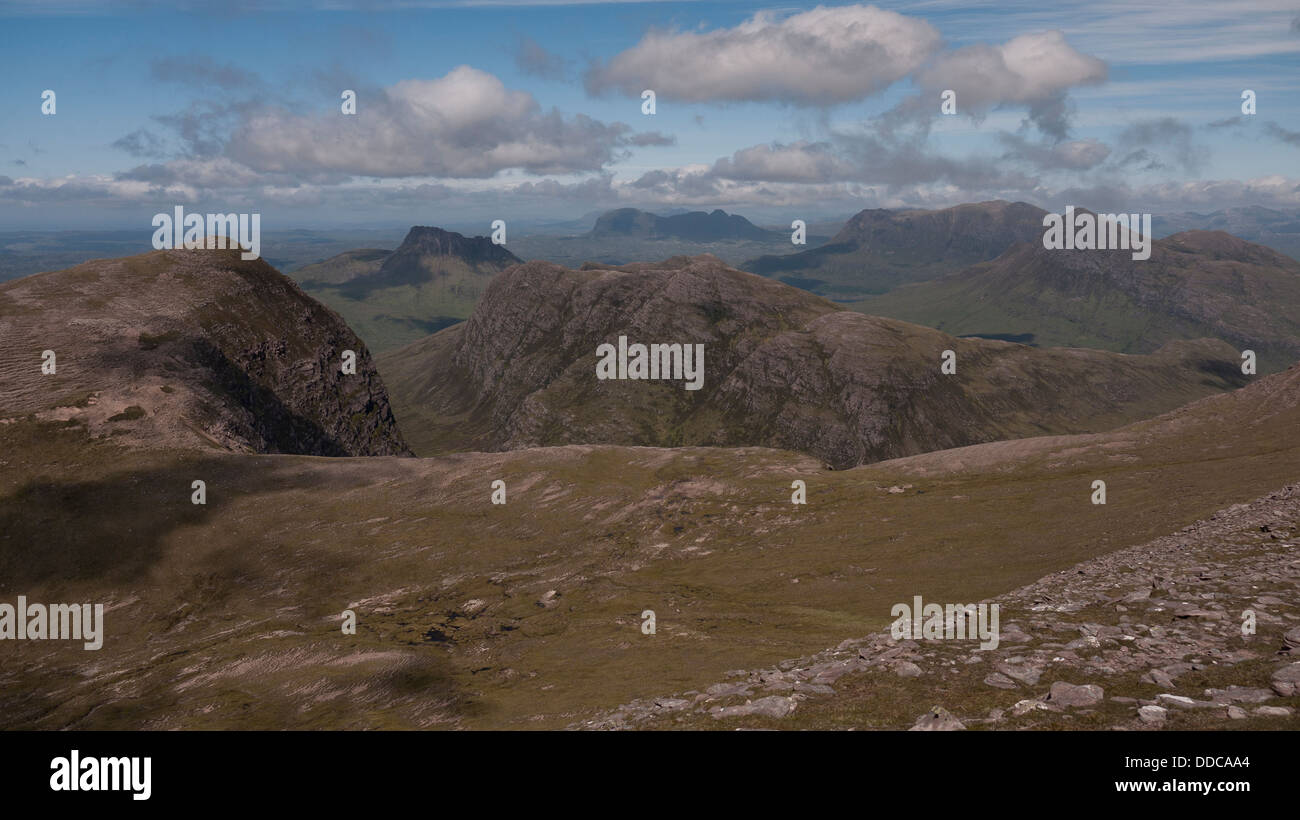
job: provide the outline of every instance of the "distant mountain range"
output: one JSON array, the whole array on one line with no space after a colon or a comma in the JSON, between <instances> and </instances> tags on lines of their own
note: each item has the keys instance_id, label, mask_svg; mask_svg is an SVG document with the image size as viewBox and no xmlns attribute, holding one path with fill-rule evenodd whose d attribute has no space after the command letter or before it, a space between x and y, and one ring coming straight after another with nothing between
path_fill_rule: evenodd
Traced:
<instances>
[{"instance_id":1,"label":"distant mountain range","mask_svg":"<svg viewBox=\"0 0 1300 820\"><path fill-rule=\"evenodd\" d=\"M793 254L762 256L742 263L741 268L840 301L849 301L888 291L902 284L931 279L998 256L1015 242L1035 241L1042 235L1044 210L1022 202L994 201L936 210L865 210L852 217L828 243Z\"/></svg>"},{"instance_id":2,"label":"distant mountain range","mask_svg":"<svg viewBox=\"0 0 1300 820\"><path fill-rule=\"evenodd\" d=\"M1300 357L1300 262L1271 249L1218 231L1189 231L1154 241L1150 260L1136 262L1128 251L1047 250L1037 241L1016 244L997 258L942 278L903 287L853 304L854 310L921 323L957 335L985 335L1048 346L1090 347L1128 353L1147 353L1172 340L1207 336L1224 340L1239 349L1255 349L1261 373L1286 369Z\"/></svg>"},{"instance_id":3,"label":"distant mountain range","mask_svg":"<svg viewBox=\"0 0 1300 820\"><path fill-rule=\"evenodd\" d=\"M1283 254L1224 234L1214 240L1183 232L1179 241L1162 240L1152 262L1134 262L1125 253L1048 251L1041 248L1044 210L1028 204L994 201L936 210L865 210L852 217L833 237L809 237L809 248L792 253L788 232L763 228L742 217L719 210L659 215L628 207L600 214L589 232L573 237L520 237L503 246L435 228L413 228L397 251L351 250L293 273L308 291L340 312L375 351L390 350L468 317L491 277L525 258L546 259L575 269L588 262L607 267L709 251L727 263L849 305L860 312L902 319L960 335L975 335L1046 346L1083 346L1125 352L1151 352L1170 340L1210 336L1267 356L1266 371L1288 366L1298 355L1294 261ZM1249 231L1284 238L1296 225L1283 212L1254 208L1178 217L1228 223Z\"/></svg>"},{"instance_id":4,"label":"distant mountain range","mask_svg":"<svg viewBox=\"0 0 1300 820\"><path fill-rule=\"evenodd\" d=\"M1173 343L1152 356L1126 356L1098 351L1044 350L997 341L958 339L932 329L848 311L807 292L730 268L714 257L702 256L610 268L594 264L575 271L538 260L509 268L492 282L469 321L378 357L400 423L417 452L508 449L580 443L658 446L759 446L806 451L836 468L1003 438L1107 429L1243 383L1234 347L1208 340ZM686 390L682 381L601 381L596 378L597 348L622 336L631 342L703 344L706 358L702 390ZM944 350L956 352L957 375L939 373Z\"/></svg>"},{"instance_id":5,"label":"distant mountain range","mask_svg":"<svg viewBox=\"0 0 1300 820\"><path fill-rule=\"evenodd\" d=\"M563 261L576 266L590 260L610 264L693 253L714 252L735 260L761 252L792 247L789 232L762 229L743 217L718 210L689 212L664 216L626 207L599 215L591 231L576 237L538 236L518 238L498 247L485 237L471 237L434 227L413 227L396 251L371 248L348 250L323 261L301 267L290 274L310 293L340 313L376 352L403 345L468 317L491 277L524 257ZM810 245L825 240L826 236L810 236Z\"/></svg>"},{"instance_id":6,"label":"distant mountain range","mask_svg":"<svg viewBox=\"0 0 1300 820\"><path fill-rule=\"evenodd\" d=\"M1224 231L1240 238L1264 245L1296 259L1300 259L1300 210L1281 211L1256 205L1215 211L1207 214L1188 212L1169 215L1153 215L1153 233L1159 237L1191 230Z\"/></svg>"},{"instance_id":7,"label":"distant mountain range","mask_svg":"<svg viewBox=\"0 0 1300 820\"><path fill-rule=\"evenodd\" d=\"M698 211L668 216L660 216L633 208L622 208L605 213L598 218L592 230L586 235L590 238L631 237L646 239L677 239L700 242L710 242L726 240L743 240L766 241L789 238L788 234L762 229L743 217L716 209L711 212Z\"/></svg>"},{"instance_id":8,"label":"distant mountain range","mask_svg":"<svg viewBox=\"0 0 1300 820\"><path fill-rule=\"evenodd\" d=\"M510 247L522 258L545 260L576 268L587 262L616 265L648 260L658 260L680 255L712 254L735 266L757 255L783 254L798 249L792 242L790 230L763 228L741 216L718 210L657 214L634 208L622 208L599 214L591 230L574 236L530 235L511 240ZM830 238L824 223L809 225L805 247L818 247Z\"/></svg>"}]
</instances>

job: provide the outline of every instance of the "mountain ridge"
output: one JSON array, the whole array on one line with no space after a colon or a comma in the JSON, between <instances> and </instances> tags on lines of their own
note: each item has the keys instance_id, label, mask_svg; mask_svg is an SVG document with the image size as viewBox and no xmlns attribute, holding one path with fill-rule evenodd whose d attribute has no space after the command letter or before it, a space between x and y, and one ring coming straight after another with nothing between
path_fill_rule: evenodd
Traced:
<instances>
[{"instance_id":1,"label":"mountain ridge","mask_svg":"<svg viewBox=\"0 0 1300 820\"><path fill-rule=\"evenodd\" d=\"M410 454L392 417L386 390L365 346L340 318L262 260L241 260L236 250L157 251L116 260L96 260L66 270L43 273L0 284L0 327L7 341L0 358L4 388L0 392L0 412L15 417L30 415L144 445L210 448L247 452L345 456ZM340 362L345 349L356 354L356 374L343 375ZM41 373L41 353L54 351L54 374Z\"/></svg>"},{"instance_id":2,"label":"mountain ridge","mask_svg":"<svg viewBox=\"0 0 1300 820\"><path fill-rule=\"evenodd\" d=\"M931 329L849 311L806 292L729 267L714 257L700 256L614 267L591 264L575 271L538 260L510 268L494 279L469 321L378 357L392 390L397 416L418 452L582 444L657 446L768 446L813 454L837 469L918 452L1010 437L1107 429L1243 383L1231 347L1211 340L1179 341L1146 358L1069 348L1044 351L1006 342L955 338ZM692 393L674 381L600 381L595 378L596 349L623 336L631 342L705 344L704 389ZM944 350L957 354L957 376L939 373Z\"/></svg>"}]
</instances>

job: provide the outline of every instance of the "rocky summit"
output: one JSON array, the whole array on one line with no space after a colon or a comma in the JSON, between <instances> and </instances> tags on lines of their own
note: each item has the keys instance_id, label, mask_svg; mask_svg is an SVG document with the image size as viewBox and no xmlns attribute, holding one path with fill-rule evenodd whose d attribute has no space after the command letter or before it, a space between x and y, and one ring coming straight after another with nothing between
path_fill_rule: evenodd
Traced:
<instances>
[{"instance_id":1,"label":"rocky summit","mask_svg":"<svg viewBox=\"0 0 1300 820\"><path fill-rule=\"evenodd\" d=\"M811 453L836 469L907 455L1005 438L1105 430L1244 383L1232 347L1208 340L1175 343L1149 356L1125 356L1089 350L1039 349L1000 341L956 338L924 327L848 311L809 293L729 267L713 256L703 255L615 267L590 264L577 271L538 261L512 267L494 279L469 320L378 358L404 431L418 452L513 449L564 444L765 446ZM699 390L672 379L628 380L597 378L600 346L620 344L620 337L631 343L703 345L704 375ZM942 373L945 351L951 351L956 372Z\"/></svg>"},{"instance_id":2,"label":"rocky summit","mask_svg":"<svg viewBox=\"0 0 1300 820\"><path fill-rule=\"evenodd\" d=\"M155 252L121 259L93 261L70 269L31 276L0 285L0 334L7 341L0 355L0 413L8 420L25 417L83 427L95 435L151 447L200 447L242 452L343 456L408 454L395 423L385 388L364 344L337 315L317 302L263 260L240 260L238 251L193 249ZM348 349L356 355L355 374L342 373L342 356Z\"/></svg>"}]
</instances>

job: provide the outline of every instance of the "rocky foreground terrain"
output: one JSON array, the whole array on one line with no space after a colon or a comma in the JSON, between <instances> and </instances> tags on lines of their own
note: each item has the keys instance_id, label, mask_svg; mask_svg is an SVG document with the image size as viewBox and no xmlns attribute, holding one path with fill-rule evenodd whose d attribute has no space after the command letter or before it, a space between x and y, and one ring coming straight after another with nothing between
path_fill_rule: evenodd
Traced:
<instances>
[{"instance_id":1,"label":"rocky foreground terrain","mask_svg":"<svg viewBox=\"0 0 1300 820\"><path fill-rule=\"evenodd\" d=\"M915 730L1108 728L1112 729L1195 728L1300 728L1300 483L1248 503L1238 504L1150 543L1091 559L989 601L1001 605L1001 646L985 651L974 646L979 641L895 640L887 632L845 641L832 650L758 670L730 672L724 682L672 696L641 699L573 728L597 729L774 726L793 725L823 728L909 728L890 695L903 688L938 701L909 726ZM1254 615L1249 634L1242 634L1247 612Z\"/></svg>"},{"instance_id":2,"label":"rocky foreground terrain","mask_svg":"<svg viewBox=\"0 0 1300 820\"><path fill-rule=\"evenodd\" d=\"M1168 410L1211 393L1245 384L1237 349L1210 339L1178 341L1147 357L1074 349L1043 350L1001 341L956 338L931 329L847 311L815 295L729 267L715 257L705 255L615 267L590 264L577 271L539 261L511 267L493 280L469 321L377 358L406 437L420 455L459 450L500 450L569 444L660 446L764 446L809 453L837 469L918 453L1002 439L1105 430ZM702 389L686 390L683 380L597 380L597 348L622 336L632 343L703 344L705 353ZM941 373L944 351L955 352L955 374Z\"/></svg>"},{"instance_id":3,"label":"rocky foreground terrain","mask_svg":"<svg viewBox=\"0 0 1300 820\"><path fill-rule=\"evenodd\" d=\"M602 723L620 703L649 703L669 692L706 694L643 725L908 728L937 704L966 726L1130 726L1139 707L1163 693L1212 702L1208 689L1270 690L1295 613L1280 605L1294 557L1238 567L1233 549L1259 543L1276 553L1296 541L1293 518L1253 520L1185 568L1156 556L1130 574L1112 573L1086 596L1062 570L1138 545L1295 482L1300 456L1300 365L1224 393L1200 382L1225 364L1195 342L1183 347L1192 377L1162 359L983 342L958 351L986 381L959 382L988 402L1006 401L1033 374L1060 394L1116 406L1179 385L1212 394L1159 416L1102 432L993 441L838 470L789 448L573 445L426 457L317 458L331 441L347 452L401 452L378 376L362 354L354 381L337 372L337 349L359 342L335 316L265 265L197 252L151 254L33 277L0 288L0 326L9 341L0 372L0 599L104 602L107 631L100 651L61 641L16 641L0 670L0 727L15 729L555 728ZM777 290L755 324L798 352L815 331L790 329L795 322L874 329L849 363L872 378L915 378L883 364L908 353L919 328L853 315L804 293L703 260L704 275L646 267L576 271L524 265L597 300L585 321L637 321L625 327L729 327L725 297L755 286ZM810 654L888 626L891 605L917 595L939 602L1002 601L1005 644L991 654L955 644L885 646L859 640L819 660ZM474 366L527 383L560 357L544 343L567 338L536 329L570 325L581 302L546 303L528 293L482 341ZM941 385L912 393L924 419L885 404L911 424L958 417ZM790 670L845 662L857 671L753 683L732 669ZM1240 640L1229 630L1240 592L1260 608L1258 635ZM1025 426L1057 424L1070 409L1036 400L1019 409ZM1226 726L1281 720L1256 708L1298 705L1282 697L1233 703L1249 715ZM1181 711L1165 697L1165 726L1219 719L1209 706ZM1047 576L1049 598L1016 603L1005 594ZM716 338L760 349L764 340L732 329ZM58 375L40 375L40 351L59 351ZM1257 653L1232 660L1189 629L1211 630L1222 651ZM313 426L271 424L279 407ZM641 632L644 610L658 612L658 632ZM1109 485L1107 504L1090 502L1097 480ZM192 503L193 481L207 482L206 504ZM1153 669L1177 684L1160 690Z\"/></svg>"}]
</instances>

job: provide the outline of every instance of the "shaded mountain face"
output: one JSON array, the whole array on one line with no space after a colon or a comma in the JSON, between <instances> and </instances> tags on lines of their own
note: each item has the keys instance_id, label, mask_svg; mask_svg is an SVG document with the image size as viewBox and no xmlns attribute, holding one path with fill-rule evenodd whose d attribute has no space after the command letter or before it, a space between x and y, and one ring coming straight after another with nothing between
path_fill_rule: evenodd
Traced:
<instances>
[{"instance_id":1,"label":"shaded mountain face","mask_svg":"<svg viewBox=\"0 0 1300 820\"><path fill-rule=\"evenodd\" d=\"M955 334L1018 334L1034 344L1084 346L1130 353L1150 353L1171 340L1205 337L1219 338L1239 350L1256 350L1260 372L1272 372L1291 366L1300 355L1300 263L1273 250L1219 231L1190 231L1154 241L1150 260L1136 261L1128 251L1047 250L1039 242L1018 244L998 258L944 278L901 288L854 304L854 309L928 325Z\"/></svg>"},{"instance_id":2,"label":"shaded mountain face","mask_svg":"<svg viewBox=\"0 0 1300 820\"><path fill-rule=\"evenodd\" d=\"M852 217L826 245L792 254L760 257L746 262L742 268L842 302L887 291L906 283L931 279L994 258L1016 242L1035 241L1043 234L1042 219L1046 211L1022 202L993 201L938 210L865 210Z\"/></svg>"},{"instance_id":3,"label":"shaded mountain face","mask_svg":"<svg viewBox=\"0 0 1300 820\"><path fill-rule=\"evenodd\" d=\"M471 237L434 227L415 226L395 251L369 250L351 251L297 271L296 276L311 294L340 313L373 350L380 351L411 342L468 317L488 281L503 269L522 260L504 247L492 243L488 237Z\"/></svg>"},{"instance_id":4,"label":"shaded mountain face","mask_svg":"<svg viewBox=\"0 0 1300 820\"><path fill-rule=\"evenodd\" d=\"M727 213L719 209L709 212L699 211L667 216L661 216L633 208L622 208L600 215L588 238L623 237L650 239L677 239L701 242L725 240L769 240L780 237L780 233L760 228L741 216Z\"/></svg>"},{"instance_id":5,"label":"shaded mountain face","mask_svg":"<svg viewBox=\"0 0 1300 820\"><path fill-rule=\"evenodd\" d=\"M241 261L237 250L174 250L88 263L66 270L40 274L0 285L0 333L6 341L0 360L0 415L65 422L114 439L155 447L213 447L240 452L287 453L334 456L407 454L383 384L364 345L340 318L262 260ZM340 372L345 349L356 352L356 374ZM54 374L41 373L45 350L54 351Z\"/></svg>"},{"instance_id":6,"label":"shaded mountain face","mask_svg":"<svg viewBox=\"0 0 1300 820\"><path fill-rule=\"evenodd\" d=\"M728 267L714 257L702 256L609 268L592 265L576 271L537 261L514 267L495 278L470 320L379 358L400 420L417 453L473 449L497 450L563 444L766 446L811 453L835 468L1005 438L1107 429L1243 383L1233 347L1210 341L1178 343L1144 358L1087 350L1042 350L999 341L955 338L928 328L847 311L811 294ZM704 376L700 390L685 390L685 380L598 380L598 347L622 336L632 343L704 345ZM944 350L957 354L956 375L939 372Z\"/></svg>"}]
</instances>

